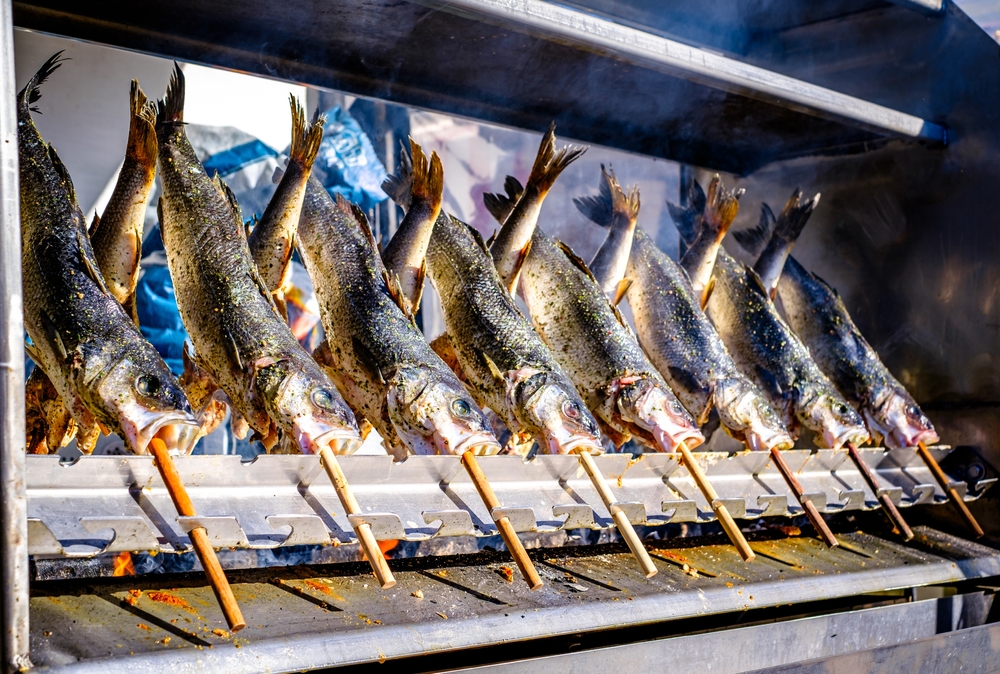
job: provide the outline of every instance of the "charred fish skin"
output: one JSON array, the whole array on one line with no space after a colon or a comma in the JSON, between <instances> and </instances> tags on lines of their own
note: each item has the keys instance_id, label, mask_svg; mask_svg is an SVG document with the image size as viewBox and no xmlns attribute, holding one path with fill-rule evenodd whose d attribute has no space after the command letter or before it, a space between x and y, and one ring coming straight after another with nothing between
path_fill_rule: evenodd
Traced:
<instances>
[{"instance_id":1,"label":"charred fish skin","mask_svg":"<svg viewBox=\"0 0 1000 674\"><path fill-rule=\"evenodd\" d=\"M137 81L133 79L130 92L130 123L128 141L124 162L111 197L101 219L96 221L90 237L99 266L109 290L135 320L134 291L138 280L145 212L154 185L157 157L157 144L155 132L155 105L146 98Z\"/></svg>"},{"instance_id":2,"label":"charred fish skin","mask_svg":"<svg viewBox=\"0 0 1000 674\"><path fill-rule=\"evenodd\" d=\"M401 301L382 262L364 214L340 197L335 201L313 177L309 183L298 230L298 248L314 283L327 339L322 355L325 368L351 406L368 420L384 438L398 437L405 447L398 452L460 454L469 449L481 453L496 453L500 448L481 410L448 366L432 350L410 318L403 311Z\"/></svg>"},{"instance_id":3,"label":"charred fish skin","mask_svg":"<svg viewBox=\"0 0 1000 674\"><path fill-rule=\"evenodd\" d=\"M277 440L270 423L296 440L303 452L315 451L326 439L356 441L353 446L334 448L349 451L361 443L352 414L325 374L296 340L278 313L267 288L254 265L235 200L221 181L209 179L186 137L183 124L184 80L179 65L174 72L165 97L159 104L156 130L159 143L159 161L163 192L159 205L162 236L180 313L200 364L213 378L242 417L271 445Z\"/></svg>"},{"instance_id":4,"label":"charred fish skin","mask_svg":"<svg viewBox=\"0 0 1000 674\"><path fill-rule=\"evenodd\" d=\"M536 227L526 256L519 271L521 292L529 308L535 328L581 394L589 409L601 420L619 447L632 435L660 451L672 451L682 443L694 448L705 440L690 415L679 402L647 358L618 312L610 303L586 265L567 248ZM508 175L505 185L507 195L488 194L483 198L489 211L501 222L510 213L514 203L522 196L519 182Z\"/></svg>"},{"instance_id":5,"label":"charred fish skin","mask_svg":"<svg viewBox=\"0 0 1000 674\"><path fill-rule=\"evenodd\" d=\"M428 246L437 223L441 218L441 210L443 195L443 167L436 152L432 152L429 159L425 156L421 147L411 137L409 154L404 149L401 153L401 169L396 175L388 177L382 187L404 210L406 214L398 229L383 252L382 257L386 269L398 279L405 309L411 315L415 314L419 306L426 269L424 262Z\"/></svg>"},{"instance_id":6,"label":"charred fish skin","mask_svg":"<svg viewBox=\"0 0 1000 674\"><path fill-rule=\"evenodd\" d=\"M61 52L48 59L17 97L24 304L26 329L33 343L28 353L47 374L76 419L88 428L95 420L109 430L120 434L135 453L144 453L150 437L170 426L195 424L188 402L159 354L139 333L134 323L107 288L100 272L68 172L52 148L45 143L31 119L31 106L40 98L38 88L61 64Z\"/></svg>"},{"instance_id":7,"label":"charred fish skin","mask_svg":"<svg viewBox=\"0 0 1000 674\"><path fill-rule=\"evenodd\" d=\"M471 227L446 216L435 227L427 254L428 272L440 297L447 332L471 389L481 403L499 414L512 433L530 435L548 453L568 453L580 450L601 453L600 429L572 383L504 288L483 240Z\"/></svg>"},{"instance_id":8,"label":"charred fish skin","mask_svg":"<svg viewBox=\"0 0 1000 674\"><path fill-rule=\"evenodd\" d=\"M792 257L788 256L777 284L777 292L789 324L808 347L819 367L830 377L837 388L862 414L873 436L881 437L888 448L914 447L918 442L933 443L939 439L933 425L907 391L889 371L853 322L839 294L818 277L808 271Z\"/></svg>"},{"instance_id":9,"label":"charred fish skin","mask_svg":"<svg viewBox=\"0 0 1000 674\"><path fill-rule=\"evenodd\" d=\"M291 271L290 263L294 249L294 241L306 188L313 164L322 141L325 117L319 116L311 123L307 123L305 112L294 95L289 95L292 120L292 136L288 163L282 174L277 188L260 219L247 238L252 257L265 284L275 298L280 310L284 310L284 293L290 289Z\"/></svg>"},{"instance_id":10,"label":"charred fish skin","mask_svg":"<svg viewBox=\"0 0 1000 674\"><path fill-rule=\"evenodd\" d=\"M601 164L602 179L599 184L600 194L595 197L581 197L573 200L578 210L591 220L600 223L608 229L607 237L591 261L590 268L605 294L614 301L620 282L624 279L636 227L640 205L640 195L636 185L626 195L619 184L613 170L609 171Z\"/></svg>"}]
</instances>

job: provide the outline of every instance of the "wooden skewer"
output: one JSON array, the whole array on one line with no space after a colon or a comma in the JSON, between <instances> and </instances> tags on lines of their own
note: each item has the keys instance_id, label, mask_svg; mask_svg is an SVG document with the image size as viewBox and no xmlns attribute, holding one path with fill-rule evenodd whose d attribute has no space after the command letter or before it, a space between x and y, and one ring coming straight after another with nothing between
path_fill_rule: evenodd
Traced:
<instances>
[{"instance_id":1,"label":"wooden skewer","mask_svg":"<svg viewBox=\"0 0 1000 674\"><path fill-rule=\"evenodd\" d=\"M538 590L544 585L512 526L508 517L502 517L495 521L499 532L521 573L531 590ZM473 452L469 450L462 454L461 461L487 508L491 513L501 505L480 467Z\"/></svg>"},{"instance_id":2,"label":"wooden skewer","mask_svg":"<svg viewBox=\"0 0 1000 674\"><path fill-rule=\"evenodd\" d=\"M204 528L199 527L189 531L189 537L219 604L231 632L235 633L244 628L246 624L234 595ZM164 442L158 438L153 438L149 444L149 449L163 481L179 515L186 517L195 517L197 513L183 484Z\"/></svg>"},{"instance_id":3,"label":"wooden skewer","mask_svg":"<svg viewBox=\"0 0 1000 674\"><path fill-rule=\"evenodd\" d=\"M681 443L678 449L688 470L702 493L715 512L720 523L741 557L746 562L752 561L756 556L725 506L717 501L719 497L691 453L685 444Z\"/></svg>"},{"instance_id":4,"label":"wooden skewer","mask_svg":"<svg viewBox=\"0 0 1000 674\"><path fill-rule=\"evenodd\" d=\"M588 451L584 449L578 453L580 461L605 505L612 514L616 526L632 552L646 577L650 578L658 573L657 569L626 515L621 510L613 511L612 507L617 501L607 484L604 476Z\"/></svg>"},{"instance_id":5,"label":"wooden skewer","mask_svg":"<svg viewBox=\"0 0 1000 674\"><path fill-rule=\"evenodd\" d=\"M877 477L862 459L857 449L853 443L849 442L845 444L848 449L849 456L858 468L869 487L877 496L880 503L895 531L906 541L911 540L914 536L913 532L905 521L892 499L886 494L878 495L880 485Z\"/></svg>"},{"instance_id":6,"label":"wooden skewer","mask_svg":"<svg viewBox=\"0 0 1000 674\"><path fill-rule=\"evenodd\" d=\"M977 538L984 535L984 531L971 513L963 499L954 488L948 488L949 479L923 442L918 442L917 451L953 504L959 511L962 517Z\"/></svg>"},{"instance_id":7,"label":"wooden skewer","mask_svg":"<svg viewBox=\"0 0 1000 674\"><path fill-rule=\"evenodd\" d=\"M779 450L773 447L770 451L771 458L803 508L808 518L823 540L830 547L837 547L839 543L813 502L802 499L804 491L801 485L785 461Z\"/></svg>"},{"instance_id":8,"label":"wooden skewer","mask_svg":"<svg viewBox=\"0 0 1000 674\"><path fill-rule=\"evenodd\" d=\"M389 589L397 585L394 577L368 523L361 523L354 530L364 553L382 589ZM332 449L328 446L324 446L320 451L320 460L332 484L343 507L348 515L361 515L362 511L349 485Z\"/></svg>"}]
</instances>

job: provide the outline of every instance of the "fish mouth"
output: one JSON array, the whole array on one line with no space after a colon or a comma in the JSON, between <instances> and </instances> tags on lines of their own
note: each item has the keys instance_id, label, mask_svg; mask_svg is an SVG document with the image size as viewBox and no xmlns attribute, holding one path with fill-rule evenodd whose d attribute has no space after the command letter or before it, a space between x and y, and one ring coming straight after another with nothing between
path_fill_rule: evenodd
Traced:
<instances>
[{"instance_id":1,"label":"fish mouth","mask_svg":"<svg viewBox=\"0 0 1000 674\"><path fill-rule=\"evenodd\" d=\"M914 447L921 443L928 445L936 444L940 439L935 430L910 427L896 427L886 437L886 445L890 448L905 448Z\"/></svg>"},{"instance_id":2,"label":"fish mouth","mask_svg":"<svg viewBox=\"0 0 1000 674\"><path fill-rule=\"evenodd\" d=\"M692 430L684 427L676 426L672 429L657 426L652 432L657 444L663 451L676 452L682 445L691 450L705 443L705 439L702 433L696 429Z\"/></svg>"},{"instance_id":3,"label":"fish mouth","mask_svg":"<svg viewBox=\"0 0 1000 674\"><path fill-rule=\"evenodd\" d=\"M591 436L577 433L553 431L546 429L543 434L549 454L571 454L585 452L594 455L604 454L604 447Z\"/></svg>"},{"instance_id":4,"label":"fish mouth","mask_svg":"<svg viewBox=\"0 0 1000 674\"><path fill-rule=\"evenodd\" d=\"M826 448L837 450L841 449L845 444L850 443L856 446L864 444L869 440L870 436L866 429L862 429L852 426L837 428L824 428L820 436L821 441Z\"/></svg>"},{"instance_id":5,"label":"fish mouth","mask_svg":"<svg viewBox=\"0 0 1000 674\"><path fill-rule=\"evenodd\" d=\"M764 429L750 428L745 431L745 437L747 444L752 451L771 451L772 449L785 450L790 449L794 446L794 442L788 434L770 429Z\"/></svg>"},{"instance_id":6,"label":"fish mouth","mask_svg":"<svg viewBox=\"0 0 1000 674\"><path fill-rule=\"evenodd\" d=\"M470 450L477 456L488 456L498 454L502 447L493 435L484 431L467 431L446 435L439 430L435 430L431 437L438 454L449 454L459 456Z\"/></svg>"},{"instance_id":7,"label":"fish mouth","mask_svg":"<svg viewBox=\"0 0 1000 674\"><path fill-rule=\"evenodd\" d=\"M349 427L337 427L309 417L305 417L292 423L292 434L298 447L303 454L317 454L326 447L330 447L336 455L349 455L355 453L361 446L363 442L358 433Z\"/></svg>"},{"instance_id":8,"label":"fish mouth","mask_svg":"<svg viewBox=\"0 0 1000 674\"><path fill-rule=\"evenodd\" d=\"M657 384L648 387L632 405L631 414L634 418L634 423L651 433L656 444L660 451L674 452L683 444L690 449L705 443L705 438L693 420L680 405L673 400ZM671 411L672 403L676 404L676 411Z\"/></svg>"},{"instance_id":9,"label":"fish mouth","mask_svg":"<svg viewBox=\"0 0 1000 674\"><path fill-rule=\"evenodd\" d=\"M148 447L150 440L156 437L162 440L170 451L189 455L200 435L200 427L192 414L180 411L151 411L140 408L141 412L137 415L122 414L119 421L126 440L135 453L141 455L148 454Z\"/></svg>"}]
</instances>

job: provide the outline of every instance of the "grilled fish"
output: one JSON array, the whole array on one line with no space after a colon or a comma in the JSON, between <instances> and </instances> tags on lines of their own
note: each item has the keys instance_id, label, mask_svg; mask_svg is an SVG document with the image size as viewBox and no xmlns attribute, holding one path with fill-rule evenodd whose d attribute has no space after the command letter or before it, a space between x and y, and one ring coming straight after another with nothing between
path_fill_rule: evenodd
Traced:
<instances>
[{"instance_id":1,"label":"grilled fish","mask_svg":"<svg viewBox=\"0 0 1000 674\"><path fill-rule=\"evenodd\" d=\"M694 420L679 402L645 355L618 311L608 300L588 268L568 247L536 227L531 240L530 249L520 271L520 288L536 329L576 386L590 410L603 422L605 431L619 447L632 436L659 451L673 451L683 443L691 449L703 443L704 438ZM485 203L499 222L520 196L517 181L507 177L508 196L493 195Z\"/></svg>"},{"instance_id":2,"label":"grilled fish","mask_svg":"<svg viewBox=\"0 0 1000 674\"><path fill-rule=\"evenodd\" d=\"M776 239L769 235L775 227L774 218L766 211L757 229L734 233L739 243L753 255L770 241L782 241L774 248L784 248L784 255L774 257L783 261L776 288L785 316L792 328L809 349L813 358L847 400L861 413L873 438L891 448L913 447L919 442L930 444L938 441L938 436L932 424L903 386L891 374L855 325L838 293L818 276L809 272L788 252L795 237Z\"/></svg>"},{"instance_id":3,"label":"grilled fish","mask_svg":"<svg viewBox=\"0 0 1000 674\"><path fill-rule=\"evenodd\" d=\"M419 306L426 272L425 257L432 233L441 213L443 193L443 168L437 153L433 151L428 161L419 145L410 139L410 155L404 149L401 153L401 169L396 175L388 177L382 187L406 212L404 219L383 252L382 257L386 269L398 279L406 313L415 314Z\"/></svg>"},{"instance_id":4,"label":"grilled fish","mask_svg":"<svg viewBox=\"0 0 1000 674\"><path fill-rule=\"evenodd\" d=\"M800 189L796 189L776 220L767 203L762 205L761 218L757 228L734 232L734 236L742 246L755 248L756 261L753 269L760 277L770 296L774 298L785 261L820 199L820 194L816 194L813 198L802 202Z\"/></svg>"},{"instance_id":5,"label":"grilled fish","mask_svg":"<svg viewBox=\"0 0 1000 674\"><path fill-rule=\"evenodd\" d=\"M739 371L715 330L699 305L699 300L685 272L656 246L653 239L637 226L623 276L639 342L653 364L666 380L681 402L701 425L705 424L713 407L717 409L721 423L729 434L754 450L788 449L794 442L761 392ZM625 196L620 187L612 183L605 174L601 196L575 200L579 209L598 225L607 226L612 212ZM610 278L608 288L620 283L622 279ZM615 244L610 235L604 246Z\"/></svg>"},{"instance_id":6,"label":"grilled fish","mask_svg":"<svg viewBox=\"0 0 1000 674\"><path fill-rule=\"evenodd\" d=\"M298 232L298 248L313 281L327 338L314 355L321 362L351 406L378 430L394 455L401 459L407 452L425 454L495 453L501 449L479 407L447 365L435 354L404 310L398 284L384 267L368 223L362 211L339 196L335 201L313 176L309 181Z\"/></svg>"},{"instance_id":7,"label":"grilled fish","mask_svg":"<svg viewBox=\"0 0 1000 674\"><path fill-rule=\"evenodd\" d=\"M280 312L287 319L284 294L291 289L291 261L295 246L294 240L308 179L311 174L312 166L322 141L325 118L319 115L312 124L306 122L305 111L292 94L290 100L292 119L292 137L288 163L282 174L277 188L260 219L247 238L252 257L266 286L272 294Z\"/></svg>"},{"instance_id":8,"label":"grilled fish","mask_svg":"<svg viewBox=\"0 0 1000 674\"><path fill-rule=\"evenodd\" d=\"M617 305L620 284L624 279L635 231L640 205L640 196L637 186L633 186L628 196L624 193L613 172L608 173L602 163L602 179L599 185L599 196L575 198L574 203L585 216L609 229L606 239L593 258L590 268L605 294Z\"/></svg>"},{"instance_id":9,"label":"grilled fish","mask_svg":"<svg viewBox=\"0 0 1000 674\"><path fill-rule=\"evenodd\" d=\"M132 451L144 454L152 436L170 436L195 423L187 400L157 351L139 333L134 323L108 289L99 269L69 174L52 147L44 143L31 118L32 105L41 97L38 88L61 64L61 51L46 61L17 96L23 279L25 324L32 343L28 350L33 360L45 371L76 421L86 429L99 425L122 436ZM172 442L176 449L190 449Z\"/></svg>"},{"instance_id":10,"label":"grilled fish","mask_svg":"<svg viewBox=\"0 0 1000 674\"><path fill-rule=\"evenodd\" d=\"M737 262L723 249L719 249L714 269L715 284L707 305L707 312L738 368L762 390L793 437L798 437L802 424L817 433L815 441L819 447L839 448L847 441L861 444L869 438L861 419L837 391L811 358L807 350L780 317L756 273ZM697 234L684 224L696 221L686 218L678 222L682 237L691 245Z\"/></svg>"},{"instance_id":11,"label":"grilled fish","mask_svg":"<svg viewBox=\"0 0 1000 674\"><path fill-rule=\"evenodd\" d=\"M484 195L488 207L493 213L505 211L506 215L500 221L502 226L490 245L490 252L502 281L512 294L516 291L518 271L529 251L533 235L544 199L563 170L585 152L586 148L567 146L558 151L555 150L554 122L543 137L526 186L521 196L514 204L505 206L491 202L493 195ZM515 180L511 187L521 185Z\"/></svg>"},{"instance_id":12,"label":"grilled fish","mask_svg":"<svg viewBox=\"0 0 1000 674\"><path fill-rule=\"evenodd\" d=\"M276 444L278 430L303 452L315 452L329 444L337 451L350 453L361 444L354 416L322 370L296 340L273 304L270 292L253 263L237 205L230 191L219 179L209 179L189 143L183 125L184 77L178 65L172 76L165 98L159 102L156 129L159 146L159 162L163 191L159 204L161 232L180 313L200 364L226 394L234 408L263 439L269 450Z\"/></svg>"}]
</instances>

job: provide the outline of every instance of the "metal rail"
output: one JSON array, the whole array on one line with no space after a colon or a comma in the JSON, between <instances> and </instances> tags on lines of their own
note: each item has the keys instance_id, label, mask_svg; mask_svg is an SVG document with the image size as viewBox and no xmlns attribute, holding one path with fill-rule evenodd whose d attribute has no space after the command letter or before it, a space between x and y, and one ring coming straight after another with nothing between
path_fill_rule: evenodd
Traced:
<instances>
[{"instance_id":1,"label":"metal rail","mask_svg":"<svg viewBox=\"0 0 1000 674\"><path fill-rule=\"evenodd\" d=\"M12 11L9 0L0 0L0 326L0 473L0 534L3 538L0 554L0 593L2 597L3 659L5 669L18 670L30 666L28 632L29 624L29 579L26 490L25 485L25 429L24 364L20 220L19 209L17 120L14 101L15 83Z\"/></svg>"},{"instance_id":2,"label":"metal rail","mask_svg":"<svg viewBox=\"0 0 1000 674\"><path fill-rule=\"evenodd\" d=\"M707 51L582 12L541 0L424 0L426 4L481 20L491 20L506 26L518 26L540 37L564 39L590 50L596 50L650 69L713 88L790 108L812 116L844 122L879 133L925 140L943 144L947 142L947 132L942 126L914 116Z\"/></svg>"}]
</instances>

